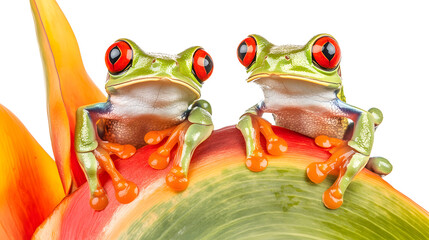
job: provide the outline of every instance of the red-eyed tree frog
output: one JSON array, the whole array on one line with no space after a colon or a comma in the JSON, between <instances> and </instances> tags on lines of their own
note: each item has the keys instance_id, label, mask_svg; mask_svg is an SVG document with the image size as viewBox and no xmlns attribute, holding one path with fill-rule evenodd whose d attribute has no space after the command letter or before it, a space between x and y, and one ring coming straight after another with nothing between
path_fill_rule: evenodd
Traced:
<instances>
[{"instance_id":1,"label":"red-eyed tree frog","mask_svg":"<svg viewBox=\"0 0 429 240\"><path fill-rule=\"evenodd\" d=\"M376 108L372 108L367 111L358 108L346 103L343 88L340 67L341 52L338 43L331 35L321 34L314 37L304 46L288 45L277 46L258 35L251 35L238 44L237 55L240 63L246 67L249 75L247 82L254 82L262 88L264 95L264 100L248 109L238 122L237 127L242 133L246 143L246 166L253 171L262 171L267 167L268 161L259 141L259 134L263 134L267 141L267 152L276 156L287 151L287 143L273 133L270 123L261 117L263 113L272 113L276 124L315 139L316 144L325 148L330 148L331 156L326 162L310 164L307 169L307 176L314 183L321 183L331 171L335 169L339 170L339 175L335 183L324 193L323 200L326 207L333 209L340 207L343 201L343 195L355 175L365 166L378 174L383 175L390 173L392 166L384 157L370 158L375 129L383 120L382 112Z\"/></svg>"},{"instance_id":2,"label":"red-eyed tree frog","mask_svg":"<svg viewBox=\"0 0 429 240\"><path fill-rule=\"evenodd\" d=\"M138 148L148 144L157 144L167 137L164 144L157 149L149 158L149 163L153 168L160 169L166 168L170 160L170 153L174 146L178 144L177 153L171 170L166 177L167 184L175 190L180 191L186 189L188 182L187 177L190 161L196 147L211 135L213 128L211 117L211 105L206 101L200 99L202 83L209 78L213 71L213 61L209 54L200 47L192 47L176 55L171 55L147 53L142 50L133 42L127 39L120 39L111 45L106 52L105 60L108 71L105 87L108 97L106 102L80 107L77 111L77 121L75 139L75 148L80 164L86 175L90 190L90 205L97 210L101 210L105 208L108 202L106 194L99 182L97 173L98 165L111 176L115 188L117 200L122 203L128 203L135 199L138 194L138 188L134 183L126 180L116 169L110 155L114 154L121 158L127 158L133 155Z\"/></svg>"}]
</instances>

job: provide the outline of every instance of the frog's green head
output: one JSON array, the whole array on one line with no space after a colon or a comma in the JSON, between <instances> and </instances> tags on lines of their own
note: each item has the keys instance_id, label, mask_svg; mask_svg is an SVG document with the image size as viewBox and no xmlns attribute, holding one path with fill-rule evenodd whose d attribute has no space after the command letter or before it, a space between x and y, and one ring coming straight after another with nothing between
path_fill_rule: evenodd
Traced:
<instances>
[{"instance_id":1,"label":"frog's green head","mask_svg":"<svg viewBox=\"0 0 429 240\"><path fill-rule=\"evenodd\" d=\"M147 53L140 49L133 41L126 39L119 39L108 48L105 58L106 65L109 71L105 86L106 90L109 95L117 93L119 89L140 83L152 81L168 81L185 87L195 93L196 98L200 98L202 84L209 78L213 70L213 62L209 54L200 47L191 47L176 55L170 55Z\"/></svg>"},{"instance_id":2,"label":"frog's green head","mask_svg":"<svg viewBox=\"0 0 429 240\"><path fill-rule=\"evenodd\" d=\"M254 81L263 78L275 78L300 80L325 86L336 89L341 88L341 76L339 64L341 55L339 46L336 41L331 35L325 34L319 34L311 39L305 46L285 45L278 46L274 45L259 35L251 35L242 41L238 47L237 52L238 59L247 69L247 71L250 75L247 81Z\"/></svg>"}]
</instances>

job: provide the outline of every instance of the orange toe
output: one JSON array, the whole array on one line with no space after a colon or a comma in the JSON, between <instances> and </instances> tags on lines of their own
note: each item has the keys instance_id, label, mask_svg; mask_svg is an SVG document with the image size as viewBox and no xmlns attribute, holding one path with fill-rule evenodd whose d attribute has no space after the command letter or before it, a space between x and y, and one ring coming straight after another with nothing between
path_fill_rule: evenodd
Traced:
<instances>
[{"instance_id":1,"label":"orange toe","mask_svg":"<svg viewBox=\"0 0 429 240\"><path fill-rule=\"evenodd\" d=\"M92 197L91 195L90 202L90 206L95 210L100 211L104 209L105 209L108 204L108 199L104 190L100 186L94 193Z\"/></svg>"},{"instance_id":2,"label":"orange toe","mask_svg":"<svg viewBox=\"0 0 429 240\"><path fill-rule=\"evenodd\" d=\"M322 199L325 206L330 209L336 209L340 207L342 205L343 201L343 195L341 191L338 187L332 187L330 188L324 192L323 199Z\"/></svg>"},{"instance_id":3,"label":"orange toe","mask_svg":"<svg viewBox=\"0 0 429 240\"><path fill-rule=\"evenodd\" d=\"M135 183L128 181L124 180L120 180L122 181L117 182L114 187L116 192L116 197L119 202L123 204L125 204L129 203L135 199L138 196L139 190Z\"/></svg>"},{"instance_id":4,"label":"orange toe","mask_svg":"<svg viewBox=\"0 0 429 240\"><path fill-rule=\"evenodd\" d=\"M145 142L150 145L154 145L159 143L165 138L174 132L175 127L172 127L170 128L158 131L151 131L147 133L146 134L144 138Z\"/></svg>"},{"instance_id":5,"label":"orange toe","mask_svg":"<svg viewBox=\"0 0 429 240\"><path fill-rule=\"evenodd\" d=\"M132 145L126 144L128 145L123 145L122 151L118 152L117 155L119 157L123 159L129 158L129 157L133 156L136 152L136 148Z\"/></svg>"},{"instance_id":6,"label":"orange toe","mask_svg":"<svg viewBox=\"0 0 429 240\"><path fill-rule=\"evenodd\" d=\"M161 135L156 131L150 131L152 132L148 132L145 136L144 139L146 143L152 145L157 144L163 140L163 136Z\"/></svg>"},{"instance_id":7,"label":"orange toe","mask_svg":"<svg viewBox=\"0 0 429 240\"><path fill-rule=\"evenodd\" d=\"M170 154L164 151L160 152L158 151L154 151L150 156L148 160L149 165L153 168L156 169L165 169L168 165L170 158Z\"/></svg>"},{"instance_id":8,"label":"orange toe","mask_svg":"<svg viewBox=\"0 0 429 240\"><path fill-rule=\"evenodd\" d=\"M323 172L321 168L321 164L316 162L312 162L307 168L307 175L308 177L312 182L317 184L322 182L327 176L327 173Z\"/></svg>"},{"instance_id":9,"label":"orange toe","mask_svg":"<svg viewBox=\"0 0 429 240\"><path fill-rule=\"evenodd\" d=\"M254 153L247 157L246 161L246 165L248 169L254 172L259 172L265 170L268 165L268 161L263 151L259 150L255 150Z\"/></svg>"},{"instance_id":10,"label":"orange toe","mask_svg":"<svg viewBox=\"0 0 429 240\"><path fill-rule=\"evenodd\" d=\"M332 138L325 135L320 135L315 138L315 143L320 147L325 148L329 148L341 145L344 141L345 140L334 138Z\"/></svg>"},{"instance_id":11,"label":"orange toe","mask_svg":"<svg viewBox=\"0 0 429 240\"><path fill-rule=\"evenodd\" d=\"M274 136L267 140L267 151L272 155L280 155L286 152L288 147L288 146L285 140L277 136Z\"/></svg>"},{"instance_id":12,"label":"orange toe","mask_svg":"<svg viewBox=\"0 0 429 240\"><path fill-rule=\"evenodd\" d=\"M167 175L166 178L166 184L171 188L176 191L182 191L186 189L189 183L188 184L188 180L184 173L182 168L178 166L174 166Z\"/></svg>"}]
</instances>

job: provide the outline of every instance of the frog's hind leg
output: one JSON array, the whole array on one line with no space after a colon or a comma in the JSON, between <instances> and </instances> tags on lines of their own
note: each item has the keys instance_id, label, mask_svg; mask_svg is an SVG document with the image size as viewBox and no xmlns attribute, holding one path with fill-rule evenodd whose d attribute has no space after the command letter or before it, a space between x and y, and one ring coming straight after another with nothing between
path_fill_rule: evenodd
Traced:
<instances>
[{"instance_id":1,"label":"frog's hind leg","mask_svg":"<svg viewBox=\"0 0 429 240\"><path fill-rule=\"evenodd\" d=\"M131 145L123 145L112 143L100 142L98 147L93 151L95 156L98 161L100 166L108 173L112 180L115 191L116 198L119 202L124 204L128 203L132 201L137 197L139 190L135 183L127 180L122 176L116 168L110 156L112 153L123 159L131 156L135 154L136 149Z\"/></svg>"},{"instance_id":2,"label":"frog's hind leg","mask_svg":"<svg viewBox=\"0 0 429 240\"><path fill-rule=\"evenodd\" d=\"M166 177L166 182L168 186L177 191L182 191L186 189L188 185L188 181L187 177L190 163L191 159L196 148L210 136L213 130L213 125L191 124L187 129L185 133L183 133L179 142L178 151L174 161L172 168Z\"/></svg>"}]
</instances>

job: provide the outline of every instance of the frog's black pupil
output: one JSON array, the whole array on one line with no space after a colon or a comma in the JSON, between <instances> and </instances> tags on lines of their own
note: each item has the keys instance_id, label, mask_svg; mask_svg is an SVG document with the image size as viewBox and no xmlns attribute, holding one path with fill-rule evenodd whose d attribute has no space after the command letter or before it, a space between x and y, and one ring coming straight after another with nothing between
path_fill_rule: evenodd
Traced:
<instances>
[{"instance_id":1,"label":"frog's black pupil","mask_svg":"<svg viewBox=\"0 0 429 240\"><path fill-rule=\"evenodd\" d=\"M241 60L242 61L243 61L246 55L248 49L247 44L243 41L240 45L238 49L238 55Z\"/></svg>"},{"instance_id":2,"label":"frog's black pupil","mask_svg":"<svg viewBox=\"0 0 429 240\"><path fill-rule=\"evenodd\" d=\"M112 64L116 63L119 59L121 55L121 53L118 47L116 45L110 52L109 56L109 60Z\"/></svg>"},{"instance_id":3,"label":"frog's black pupil","mask_svg":"<svg viewBox=\"0 0 429 240\"><path fill-rule=\"evenodd\" d=\"M328 42L325 43L322 47L322 52L324 55L329 61L335 56L336 50L334 45L328 41Z\"/></svg>"},{"instance_id":4,"label":"frog's black pupil","mask_svg":"<svg viewBox=\"0 0 429 240\"><path fill-rule=\"evenodd\" d=\"M207 55L206 56L204 59L204 67L206 71L206 73L210 73L210 70L211 72L213 66L211 58Z\"/></svg>"}]
</instances>

